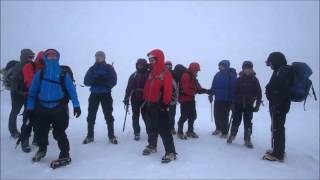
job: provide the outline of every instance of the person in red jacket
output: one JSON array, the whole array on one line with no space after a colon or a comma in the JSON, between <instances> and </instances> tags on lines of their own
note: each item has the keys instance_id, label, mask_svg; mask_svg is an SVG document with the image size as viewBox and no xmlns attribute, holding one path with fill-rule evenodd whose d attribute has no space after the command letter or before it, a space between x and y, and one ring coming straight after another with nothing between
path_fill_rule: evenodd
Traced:
<instances>
[{"instance_id":1,"label":"person in red jacket","mask_svg":"<svg viewBox=\"0 0 320 180\"><path fill-rule=\"evenodd\" d=\"M195 101L195 96L198 92L199 94L208 93L208 90L202 88L197 79L197 74L200 70L200 66L198 63L194 62L189 65L189 66L188 70L186 72L182 74L180 83L182 84L180 86L179 99L181 116L178 122L178 132L177 134L179 139L187 139L187 137L196 138L200 137L194 132L194 121L195 121L197 117ZM183 127L184 123L188 120L188 129L186 135L184 135L183 131Z\"/></svg>"},{"instance_id":2,"label":"person in red jacket","mask_svg":"<svg viewBox=\"0 0 320 180\"><path fill-rule=\"evenodd\" d=\"M170 72L165 66L164 58L164 54L160 49L156 49L147 54L149 61L151 65L151 71L147 80L145 84L144 91L144 103L143 107L145 111L146 124L148 137L148 144L144 150L142 155L149 155L152 153L156 152L158 133L161 136L164 146L166 152L161 161L165 163L176 159L176 152L174 144L173 137L170 131L169 112L169 106L171 101L172 95L172 81L173 79Z\"/></svg>"}]
</instances>

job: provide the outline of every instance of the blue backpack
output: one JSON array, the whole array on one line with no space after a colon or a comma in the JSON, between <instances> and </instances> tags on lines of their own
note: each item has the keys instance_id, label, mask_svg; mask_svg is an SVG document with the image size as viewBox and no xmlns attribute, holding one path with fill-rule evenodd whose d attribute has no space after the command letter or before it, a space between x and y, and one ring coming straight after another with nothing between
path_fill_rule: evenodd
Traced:
<instances>
[{"instance_id":1,"label":"blue backpack","mask_svg":"<svg viewBox=\"0 0 320 180\"><path fill-rule=\"evenodd\" d=\"M312 70L306 63L302 62L293 62L291 66L293 75L292 84L290 88L290 97L291 101L296 102L300 102L304 101L304 106L306 102L306 100L309 95L310 88L312 89L315 100L317 100L317 98L313 87L312 82L309 78L312 74Z\"/></svg>"}]
</instances>

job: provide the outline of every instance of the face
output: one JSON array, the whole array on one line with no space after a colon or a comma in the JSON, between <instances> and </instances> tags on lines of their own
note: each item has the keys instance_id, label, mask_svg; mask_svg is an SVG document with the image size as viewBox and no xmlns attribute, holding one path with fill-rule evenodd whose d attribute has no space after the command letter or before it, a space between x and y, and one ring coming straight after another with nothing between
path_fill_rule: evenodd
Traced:
<instances>
[{"instance_id":1,"label":"face","mask_svg":"<svg viewBox=\"0 0 320 180\"><path fill-rule=\"evenodd\" d=\"M172 70L172 65L170 64L166 64L167 69Z\"/></svg>"},{"instance_id":2,"label":"face","mask_svg":"<svg viewBox=\"0 0 320 180\"><path fill-rule=\"evenodd\" d=\"M250 68L246 68L242 71L247 75L249 75L251 73L251 69Z\"/></svg>"},{"instance_id":3,"label":"face","mask_svg":"<svg viewBox=\"0 0 320 180\"><path fill-rule=\"evenodd\" d=\"M32 60L31 61L34 59L34 55L29 55L28 58L28 60Z\"/></svg>"},{"instance_id":4,"label":"face","mask_svg":"<svg viewBox=\"0 0 320 180\"><path fill-rule=\"evenodd\" d=\"M225 67L223 65L219 65L219 70L221 71L225 70Z\"/></svg>"},{"instance_id":5,"label":"face","mask_svg":"<svg viewBox=\"0 0 320 180\"><path fill-rule=\"evenodd\" d=\"M56 60L57 58L57 53L53 51L51 51L47 53L47 59L50 60Z\"/></svg>"},{"instance_id":6,"label":"face","mask_svg":"<svg viewBox=\"0 0 320 180\"><path fill-rule=\"evenodd\" d=\"M138 63L137 66L137 68L138 70L142 70L144 67L142 63Z\"/></svg>"},{"instance_id":7,"label":"face","mask_svg":"<svg viewBox=\"0 0 320 180\"><path fill-rule=\"evenodd\" d=\"M95 58L96 58L96 62L103 62L105 60L104 56L100 55L96 55Z\"/></svg>"},{"instance_id":8,"label":"face","mask_svg":"<svg viewBox=\"0 0 320 180\"><path fill-rule=\"evenodd\" d=\"M154 57L150 57L149 60L149 62L152 66L155 65L156 62L156 58Z\"/></svg>"}]
</instances>

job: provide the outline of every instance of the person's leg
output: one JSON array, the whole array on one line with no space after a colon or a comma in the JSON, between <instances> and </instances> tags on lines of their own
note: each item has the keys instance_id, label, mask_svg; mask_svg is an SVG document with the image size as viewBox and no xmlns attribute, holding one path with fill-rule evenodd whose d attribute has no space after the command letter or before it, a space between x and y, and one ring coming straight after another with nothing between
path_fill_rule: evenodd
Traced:
<instances>
[{"instance_id":1,"label":"person's leg","mask_svg":"<svg viewBox=\"0 0 320 180\"><path fill-rule=\"evenodd\" d=\"M140 129L141 131L139 123L140 113L140 108L142 103L140 102L135 101L131 101L132 107L132 124L134 132L134 135L139 136L140 134Z\"/></svg>"},{"instance_id":2,"label":"person's leg","mask_svg":"<svg viewBox=\"0 0 320 180\"><path fill-rule=\"evenodd\" d=\"M109 94L103 94L101 98L101 103L103 111L107 126L108 130L108 135L109 139L115 138L114 131L114 118L112 114L113 110L113 100L111 96L111 93L107 93Z\"/></svg>"},{"instance_id":3,"label":"person's leg","mask_svg":"<svg viewBox=\"0 0 320 180\"><path fill-rule=\"evenodd\" d=\"M59 105L55 108L50 110L50 113L52 117L53 133L54 139L57 140L60 151L59 158L68 158L70 157L69 153L70 149L69 141L66 132L67 127L68 129L69 122L69 118L66 105L62 104L63 105Z\"/></svg>"},{"instance_id":4,"label":"person's leg","mask_svg":"<svg viewBox=\"0 0 320 180\"><path fill-rule=\"evenodd\" d=\"M175 120L176 108L176 104L174 105L170 105L169 110L169 117L170 125L170 129L173 130L175 129Z\"/></svg>"},{"instance_id":5,"label":"person's leg","mask_svg":"<svg viewBox=\"0 0 320 180\"><path fill-rule=\"evenodd\" d=\"M180 106L180 111L181 115L178 122L178 134L183 134L183 127L184 123L188 120L188 113L189 115L188 108L188 103L181 103Z\"/></svg>"},{"instance_id":6,"label":"person's leg","mask_svg":"<svg viewBox=\"0 0 320 180\"><path fill-rule=\"evenodd\" d=\"M251 105L247 105L245 109L244 110L243 116L244 122L244 139L246 140L250 140L252 132L252 126L253 110L252 112L253 107Z\"/></svg>"},{"instance_id":7,"label":"person's leg","mask_svg":"<svg viewBox=\"0 0 320 180\"><path fill-rule=\"evenodd\" d=\"M170 125L169 116L169 112L162 110L159 113L158 123L159 125L159 133L162 139L166 154L172 153L176 154L176 152L174 144L173 137L170 130L171 130Z\"/></svg>"},{"instance_id":8,"label":"person's leg","mask_svg":"<svg viewBox=\"0 0 320 180\"><path fill-rule=\"evenodd\" d=\"M221 121L222 135L225 136L228 134L229 128L229 117L230 107L230 103L228 102L223 102L221 105L221 109L222 107L220 114L221 112Z\"/></svg>"},{"instance_id":9,"label":"person's leg","mask_svg":"<svg viewBox=\"0 0 320 180\"><path fill-rule=\"evenodd\" d=\"M10 93L11 99L11 111L9 116L9 120L8 127L9 125L9 130L12 136L17 137L19 133L17 129L17 117L23 106L25 102L25 98L22 96L12 92Z\"/></svg>"},{"instance_id":10,"label":"person's leg","mask_svg":"<svg viewBox=\"0 0 320 180\"><path fill-rule=\"evenodd\" d=\"M286 113L278 112L273 112L273 132L274 144L273 155L279 159L281 160L284 158L285 148L285 127L284 127L286 119Z\"/></svg>"},{"instance_id":11,"label":"person's leg","mask_svg":"<svg viewBox=\"0 0 320 180\"><path fill-rule=\"evenodd\" d=\"M222 131L221 122L222 121L221 118L221 102L215 101L214 102L214 117L216 129L215 133L216 131L218 134L218 130L220 132Z\"/></svg>"},{"instance_id":12,"label":"person's leg","mask_svg":"<svg viewBox=\"0 0 320 180\"><path fill-rule=\"evenodd\" d=\"M189 111L188 109L189 114L188 121L188 128L187 132L188 132L194 133L194 123L197 117L196 106L195 101L191 101L188 106L190 107L188 107Z\"/></svg>"},{"instance_id":13,"label":"person's leg","mask_svg":"<svg viewBox=\"0 0 320 180\"><path fill-rule=\"evenodd\" d=\"M92 138L94 138L94 126L99 105L100 102L98 96L95 94L91 93L89 97L88 111L87 122L88 123L87 130L87 137Z\"/></svg>"},{"instance_id":14,"label":"person's leg","mask_svg":"<svg viewBox=\"0 0 320 180\"><path fill-rule=\"evenodd\" d=\"M231 133L229 133L233 136L236 136L238 131L238 129L241 123L242 117L243 108L242 104L235 103L235 107L233 115L233 119L231 125Z\"/></svg>"},{"instance_id":15,"label":"person's leg","mask_svg":"<svg viewBox=\"0 0 320 180\"><path fill-rule=\"evenodd\" d=\"M148 119L150 128L149 131L149 135L148 139L149 145L154 146L152 147L157 147L157 143L159 131L158 132L159 128L159 114L158 105L152 104L147 107L147 109L149 118Z\"/></svg>"},{"instance_id":16,"label":"person's leg","mask_svg":"<svg viewBox=\"0 0 320 180\"><path fill-rule=\"evenodd\" d=\"M48 141L48 136L50 129L51 117L46 108L45 108L40 105L36 108L35 113L37 117L37 119L41 119L41 121L36 121L35 127L36 127L37 132L39 152L45 152L47 151Z\"/></svg>"}]
</instances>

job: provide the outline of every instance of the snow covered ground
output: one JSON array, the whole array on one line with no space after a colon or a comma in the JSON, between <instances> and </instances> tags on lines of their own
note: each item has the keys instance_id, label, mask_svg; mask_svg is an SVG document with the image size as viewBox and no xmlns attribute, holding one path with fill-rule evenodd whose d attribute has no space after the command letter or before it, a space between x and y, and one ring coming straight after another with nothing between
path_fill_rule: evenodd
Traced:
<instances>
[{"instance_id":1,"label":"snow covered ground","mask_svg":"<svg viewBox=\"0 0 320 180\"><path fill-rule=\"evenodd\" d=\"M253 126L253 137L254 149L248 149L243 144L243 131L241 126L238 136L233 145L226 144L225 140L211 135L214 126L210 120L210 108L198 106L198 118L195 125L195 131L201 135L199 139L180 140L174 137L176 148L179 155L177 160L169 164L161 164L160 160L164 151L160 137L158 144L158 152L149 156L142 156L142 151L147 141L147 137L143 129L142 138L139 142L133 140L133 132L130 118L128 119L125 132L121 132L124 115L123 106L115 106L115 132L121 142L117 145L111 145L106 138L106 127L100 108L98 113L95 131L95 143L83 146L82 141L86 134L86 106L82 105L83 113L79 119L71 118L68 133L71 146L71 154L73 161L71 165L53 171L49 166L50 161L57 158L59 152L55 140L50 136L48 152L46 157L39 163L32 163L31 158L36 150L35 146L30 154L23 153L20 148L14 149L15 141L11 138L7 129L9 106L4 101L9 92L3 92L1 106L1 179L56 179L60 178L67 179L84 178L88 179L125 178L149 179L154 178L176 179L181 178L220 178L255 179L259 178L268 179L319 179L319 104L310 99L307 105L307 111L303 111L302 104L294 104L288 116L286 125L287 141L287 160L283 163L262 161L261 157L266 149L270 148L270 120L266 106L262 108L260 112L254 115ZM207 97L199 97L200 101ZM82 96L82 103L86 97ZM140 125L144 127L142 120Z\"/></svg>"},{"instance_id":2,"label":"snow covered ground","mask_svg":"<svg viewBox=\"0 0 320 180\"><path fill-rule=\"evenodd\" d=\"M319 103L309 98L306 107L307 111L303 111L303 103L294 103L287 117L286 127L287 139L287 160L283 163L268 162L260 160L266 149L270 149L270 121L267 100L260 111L254 115L252 139L255 149L246 149L243 144L243 130L241 125L236 141L231 145L226 144L226 140L211 136L214 126L210 119L210 107L206 96L197 96L198 117L194 128L201 138L182 141L175 138L176 149L179 154L177 161L167 164L161 164L160 160L164 152L160 137L158 144L158 152L148 157L142 155L142 151L147 143L147 138L142 120L142 139L138 142L134 141L130 116L128 119L125 132L122 132L124 113L122 102L127 81L134 69L136 60L144 56L155 47L163 50L167 60L172 60L174 65L180 63L186 65L196 60L201 66L199 81L203 87L209 88L218 63L221 59L229 59L232 66L239 71L244 60L252 61L263 90L270 77L272 72L264 63L270 52L280 51L285 54L290 65L293 61L302 61L308 63L315 73L310 77L319 96L319 1L194 1L132 1L9 1L1 1L1 69L10 59L19 59L19 51L24 48L31 48L34 52L55 47L61 54L61 64L68 64L73 70L77 83L82 83L86 71L94 62L94 53L99 50L105 50L108 64L114 62L115 69L118 74L118 85L113 89L115 126L115 132L120 141L120 145L111 145L107 140L107 129L101 110L98 111L95 132L95 143L83 146L82 141L86 134L87 99L89 95L89 88L77 88L83 114L79 119L71 118L69 127L67 131L71 145L72 165L52 171L48 164L58 156L58 148L51 135L47 156L41 162L32 164L31 159L36 150L35 146L30 154L23 153L20 148L14 150L15 142L10 136L7 128L10 109L10 97L7 91L1 92L1 179L75 179L79 178L94 179L118 178L155 179L204 178L211 179L217 178L224 179L319 179ZM180 114L178 106L176 121ZM17 123L21 126L21 116Z\"/></svg>"}]
</instances>

